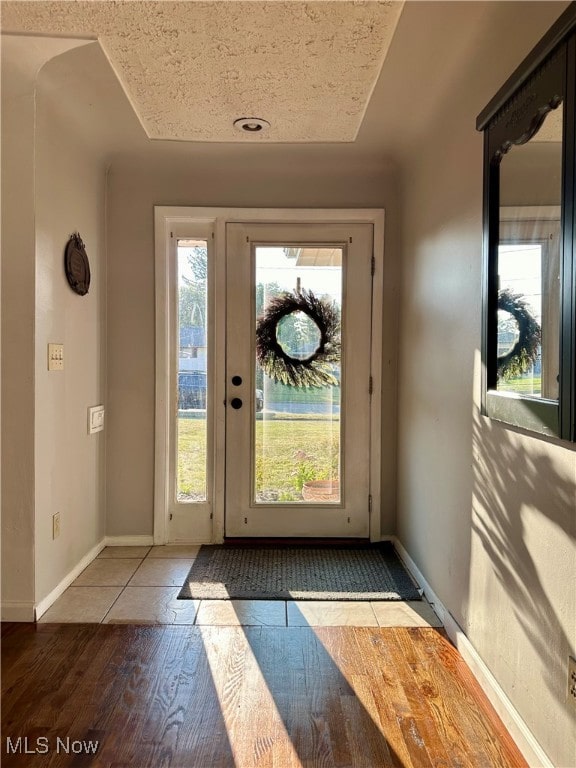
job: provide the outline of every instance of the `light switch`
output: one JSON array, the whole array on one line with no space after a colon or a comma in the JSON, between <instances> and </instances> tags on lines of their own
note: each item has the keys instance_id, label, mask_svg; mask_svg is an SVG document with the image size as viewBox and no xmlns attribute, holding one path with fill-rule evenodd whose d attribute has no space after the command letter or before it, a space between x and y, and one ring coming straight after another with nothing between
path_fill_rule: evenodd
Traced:
<instances>
[{"instance_id":1,"label":"light switch","mask_svg":"<svg viewBox=\"0 0 576 768\"><path fill-rule=\"evenodd\" d=\"M99 406L89 407L88 412L88 433L91 434L104 430L104 424L105 410L103 405L97 405Z\"/></svg>"},{"instance_id":2,"label":"light switch","mask_svg":"<svg viewBox=\"0 0 576 768\"><path fill-rule=\"evenodd\" d=\"M48 371L64 370L64 345L62 344L48 343Z\"/></svg>"}]
</instances>

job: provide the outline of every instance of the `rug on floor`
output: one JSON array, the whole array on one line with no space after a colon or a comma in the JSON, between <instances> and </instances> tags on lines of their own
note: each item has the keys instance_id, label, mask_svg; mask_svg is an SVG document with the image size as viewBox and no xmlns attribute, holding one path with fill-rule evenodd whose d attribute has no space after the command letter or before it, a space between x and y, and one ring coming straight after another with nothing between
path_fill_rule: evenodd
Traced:
<instances>
[{"instance_id":1,"label":"rug on floor","mask_svg":"<svg viewBox=\"0 0 576 768\"><path fill-rule=\"evenodd\" d=\"M201 547L178 597L182 599L331 600L350 601L384 601L421 600L421 594L390 544L365 547L303 547L206 545Z\"/></svg>"}]
</instances>

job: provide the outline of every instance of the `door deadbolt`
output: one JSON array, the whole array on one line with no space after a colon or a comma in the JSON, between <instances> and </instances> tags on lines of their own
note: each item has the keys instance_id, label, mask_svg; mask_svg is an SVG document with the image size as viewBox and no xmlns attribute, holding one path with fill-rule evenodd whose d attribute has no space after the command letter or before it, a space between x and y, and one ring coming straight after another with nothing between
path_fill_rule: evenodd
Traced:
<instances>
[{"instance_id":1,"label":"door deadbolt","mask_svg":"<svg viewBox=\"0 0 576 768\"><path fill-rule=\"evenodd\" d=\"M236 397L232 399L230 404L232 408L237 410L241 408L243 404L242 400Z\"/></svg>"}]
</instances>

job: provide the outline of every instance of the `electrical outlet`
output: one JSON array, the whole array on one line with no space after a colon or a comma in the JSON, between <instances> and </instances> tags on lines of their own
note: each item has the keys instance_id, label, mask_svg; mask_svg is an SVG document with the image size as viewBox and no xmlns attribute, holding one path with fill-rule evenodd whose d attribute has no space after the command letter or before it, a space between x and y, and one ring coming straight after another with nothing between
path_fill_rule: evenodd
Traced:
<instances>
[{"instance_id":1,"label":"electrical outlet","mask_svg":"<svg viewBox=\"0 0 576 768\"><path fill-rule=\"evenodd\" d=\"M568 699L572 702L572 706L576 708L576 658L569 656L568 663Z\"/></svg>"},{"instance_id":2,"label":"electrical outlet","mask_svg":"<svg viewBox=\"0 0 576 768\"><path fill-rule=\"evenodd\" d=\"M59 537L60 533L60 513L58 512L53 515L53 539L55 539Z\"/></svg>"},{"instance_id":3,"label":"electrical outlet","mask_svg":"<svg viewBox=\"0 0 576 768\"><path fill-rule=\"evenodd\" d=\"M104 423L105 411L103 405L88 407L88 433L91 434L104 430Z\"/></svg>"}]
</instances>

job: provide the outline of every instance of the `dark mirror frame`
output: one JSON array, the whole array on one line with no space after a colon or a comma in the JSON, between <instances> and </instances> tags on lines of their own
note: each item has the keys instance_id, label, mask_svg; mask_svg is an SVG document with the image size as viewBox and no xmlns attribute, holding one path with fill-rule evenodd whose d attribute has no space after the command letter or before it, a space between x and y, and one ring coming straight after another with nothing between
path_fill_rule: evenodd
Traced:
<instances>
[{"instance_id":1,"label":"dark mirror frame","mask_svg":"<svg viewBox=\"0 0 576 768\"><path fill-rule=\"evenodd\" d=\"M576 2L572 2L478 117L476 127L484 133L483 289L482 384L482 414L514 426L565 440L576 441L576 182L575 178L576 150ZM524 144L534 136L550 111L557 107L563 103L562 206L561 232L562 242L561 267L561 291L559 400L552 400L497 391L497 349L498 259L500 204L500 160L513 146Z\"/></svg>"}]
</instances>

